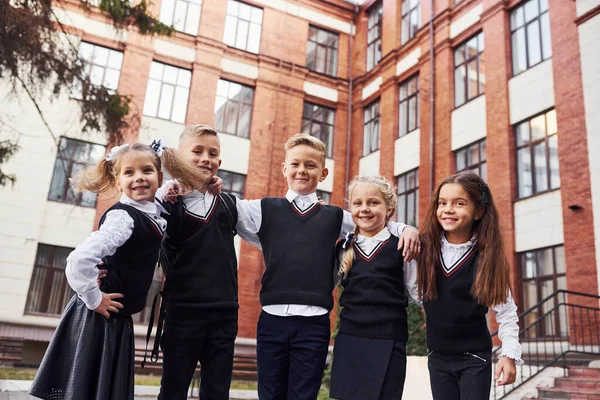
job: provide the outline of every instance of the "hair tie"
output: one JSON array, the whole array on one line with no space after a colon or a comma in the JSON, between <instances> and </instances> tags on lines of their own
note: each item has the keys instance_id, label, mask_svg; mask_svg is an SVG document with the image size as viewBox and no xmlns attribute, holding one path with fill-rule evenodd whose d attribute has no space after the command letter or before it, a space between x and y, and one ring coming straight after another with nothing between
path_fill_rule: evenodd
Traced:
<instances>
[{"instance_id":1,"label":"hair tie","mask_svg":"<svg viewBox=\"0 0 600 400\"><path fill-rule=\"evenodd\" d=\"M128 148L130 144L126 143L119 146L115 146L111 148L110 152L106 155L105 160L109 162L113 161L119 153Z\"/></svg>"},{"instance_id":2,"label":"hair tie","mask_svg":"<svg viewBox=\"0 0 600 400\"><path fill-rule=\"evenodd\" d=\"M480 189L482 194L481 201L482 204L488 206L486 205L490 205L490 194L489 187L485 184L480 184Z\"/></svg>"},{"instance_id":3,"label":"hair tie","mask_svg":"<svg viewBox=\"0 0 600 400\"><path fill-rule=\"evenodd\" d=\"M348 232L345 237L344 241L342 244L342 249L345 250L347 246L353 242L354 240L354 232Z\"/></svg>"},{"instance_id":4,"label":"hair tie","mask_svg":"<svg viewBox=\"0 0 600 400\"><path fill-rule=\"evenodd\" d=\"M153 140L150 146L151 149L155 152L158 157L160 157L163 155L164 149L168 148L167 147L165 143L164 145L164 140L160 139L158 140Z\"/></svg>"}]
</instances>

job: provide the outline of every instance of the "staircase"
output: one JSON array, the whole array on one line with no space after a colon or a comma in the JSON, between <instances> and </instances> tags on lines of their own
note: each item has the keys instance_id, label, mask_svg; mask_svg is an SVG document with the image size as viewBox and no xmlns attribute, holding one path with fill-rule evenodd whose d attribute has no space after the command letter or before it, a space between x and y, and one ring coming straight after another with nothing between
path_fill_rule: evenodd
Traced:
<instances>
[{"instance_id":1,"label":"staircase","mask_svg":"<svg viewBox=\"0 0 600 400\"><path fill-rule=\"evenodd\" d=\"M568 376L556 378L554 383L554 387L538 387L538 398L526 398L522 400L549 400L558 399L581 400L600 400L600 368L578 367L568 367L567 372Z\"/></svg>"}]
</instances>

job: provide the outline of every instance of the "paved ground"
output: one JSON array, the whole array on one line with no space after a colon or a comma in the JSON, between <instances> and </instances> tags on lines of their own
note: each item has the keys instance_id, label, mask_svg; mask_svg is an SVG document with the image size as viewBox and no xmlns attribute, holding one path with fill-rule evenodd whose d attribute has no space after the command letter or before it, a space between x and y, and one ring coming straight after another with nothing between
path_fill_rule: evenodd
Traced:
<instances>
[{"instance_id":1,"label":"paved ground","mask_svg":"<svg viewBox=\"0 0 600 400\"><path fill-rule=\"evenodd\" d=\"M27 395L26 393L20 392L0 392L0 400L38 400L40 399ZM155 397L136 397L133 399L138 400L146 400L155 399Z\"/></svg>"}]
</instances>

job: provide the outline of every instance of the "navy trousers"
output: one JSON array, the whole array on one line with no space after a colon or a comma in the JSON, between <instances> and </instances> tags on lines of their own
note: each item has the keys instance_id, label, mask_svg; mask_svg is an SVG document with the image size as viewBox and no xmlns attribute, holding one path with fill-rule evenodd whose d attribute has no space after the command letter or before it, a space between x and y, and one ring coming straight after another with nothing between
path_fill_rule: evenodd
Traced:
<instances>
[{"instance_id":1,"label":"navy trousers","mask_svg":"<svg viewBox=\"0 0 600 400\"><path fill-rule=\"evenodd\" d=\"M428 362L432 394L434 400L476 400L489 399L492 373L491 350L458 354L441 354L434 352L429 353Z\"/></svg>"},{"instance_id":2,"label":"navy trousers","mask_svg":"<svg viewBox=\"0 0 600 400\"><path fill-rule=\"evenodd\" d=\"M318 394L327 356L330 336L330 325L329 314L311 317L294 316L290 317L275 316L262 311L258 321L257 338L258 393L260 400L315 400Z\"/></svg>"}]
</instances>

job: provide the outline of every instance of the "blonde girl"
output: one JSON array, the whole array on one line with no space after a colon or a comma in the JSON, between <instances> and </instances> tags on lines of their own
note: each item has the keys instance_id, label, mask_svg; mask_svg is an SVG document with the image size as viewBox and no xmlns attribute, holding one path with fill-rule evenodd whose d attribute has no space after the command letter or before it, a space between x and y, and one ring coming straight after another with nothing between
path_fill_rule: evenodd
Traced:
<instances>
[{"instance_id":1,"label":"blonde girl","mask_svg":"<svg viewBox=\"0 0 600 400\"><path fill-rule=\"evenodd\" d=\"M423 250L419 261L418 286L426 313L428 360L432 392L434 400L479 400L489 398L491 383L491 354L492 344L485 316L489 307L495 312L499 327L499 337L504 346L497 366L495 379L502 385L514 382L516 376L515 363L521 363L521 347L518 341L517 309L510 294L509 275L509 264L505 254L498 213L490 190L486 183L475 173L468 172L453 175L444 179L433 193L422 230Z\"/></svg>"},{"instance_id":2,"label":"blonde girl","mask_svg":"<svg viewBox=\"0 0 600 400\"><path fill-rule=\"evenodd\" d=\"M337 399L355 400L401 399L406 371L406 344L408 333L406 309L409 299L416 301L416 266L414 262L404 263L401 253L397 251L398 238L390 234L387 225L395 210L397 201L396 192L391 182L382 177L357 177L348 185L349 208L357 228L338 247L341 257L340 265L341 283L344 289L340 298L341 311L339 331L335 344L330 397Z\"/></svg>"},{"instance_id":3,"label":"blonde girl","mask_svg":"<svg viewBox=\"0 0 600 400\"><path fill-rule=\"evenodd\" d=\"M162 181L162 166L185 186L193 187L197 185L195 171L179 160L173 150L164 148L155 141L152 147L140 144L116 146L93 168L82 172L74 181L77 189L104 192L116 189L121 192L120 200L107 210L101 218L98 231L94 232L68 256L66 270L68 283L76 293L66 307L30 390L31 395L44 399L79 400L83 399L106 400L133 400L134 348L133 325L131 315L143 309L156 265L161 241L167 222L161 205L155 201L155 194ZM102 263L109 273L98 285L98 264Z\"/></svg>"}]
</instances>

